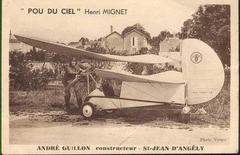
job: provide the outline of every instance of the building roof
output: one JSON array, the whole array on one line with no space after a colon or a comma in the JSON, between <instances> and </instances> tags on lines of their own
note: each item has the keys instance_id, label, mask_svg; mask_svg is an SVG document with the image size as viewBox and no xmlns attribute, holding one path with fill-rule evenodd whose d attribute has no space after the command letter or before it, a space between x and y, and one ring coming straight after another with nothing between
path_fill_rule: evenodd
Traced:
<instances>
[{"instance_id":1,"label":"building roof","mask_svg":"<svg viewBox=\"0 0 240 155\"><path fill-rule=\"evenodd\" d=\"M111 33L104 38L106 38L110 36L115 33L121 37L123 38L132 33L133 32L135 32L141 35L146 38L147 38L145 34L138 30L134 29L130 31L123 35L122 35L116 31L115 31Z\"/></svg>"},{"instance_id":2,"label":"building roof","mask_svg":"<svg viewBox=\"0 0 240 155\"><path fill-rule=\"evenodd\" d=\"M145 34L140 31L136 29L132 29L132 30L126 33L125 33L123 37L125 37L133 32L135 32L145 37L146 38L147 38Z\"/></svg>"},{"instance_id":3,"label":"building roof","mask_svg":"<svg viewBox=\"0 0 240 155\"><path fill-rule=\"evenodd\" d=\"M119 35L121 38L122 36L122 35L116 31L113 31L113 32L106 36L105 38L106 38L115 33Z\"/></svg>"}]
</instances>

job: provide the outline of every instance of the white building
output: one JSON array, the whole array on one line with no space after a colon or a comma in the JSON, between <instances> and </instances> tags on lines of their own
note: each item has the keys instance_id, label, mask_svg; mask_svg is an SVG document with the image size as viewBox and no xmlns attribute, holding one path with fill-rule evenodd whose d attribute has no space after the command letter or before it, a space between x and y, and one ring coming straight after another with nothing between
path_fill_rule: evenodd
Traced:
<instances>
[{"instance_id":1,"label":"white building","mask_svg":"<svg viewBox=\"0 0 240 155\"><path fill-rule=\"evenodd\" d=\"M169 65L173 65L174 67L179 69L180 67L181 69L181 40L178 38L166 38L164 41L160 42L159 47L160 45L159 55L167 58L172 58L170 59L176 60L172 63L169 63Z\"/></svg>"}]
</instances>

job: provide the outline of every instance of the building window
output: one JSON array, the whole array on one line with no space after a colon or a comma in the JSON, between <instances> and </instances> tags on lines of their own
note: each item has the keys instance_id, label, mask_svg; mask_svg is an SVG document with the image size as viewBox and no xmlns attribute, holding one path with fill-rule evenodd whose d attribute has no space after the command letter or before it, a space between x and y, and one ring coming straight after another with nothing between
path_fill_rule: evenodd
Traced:
<instances>
[{"instance_id":1,"label":"building window","mask_svg":"<svg viewBox=\"0 0 240 155\"><path fill-rule=\"evenodd\" d=\"M137 45L137 38L136 37L132 37L131 40L131 45L132 47L136 47Z\"/></svg>"}]
</instances>

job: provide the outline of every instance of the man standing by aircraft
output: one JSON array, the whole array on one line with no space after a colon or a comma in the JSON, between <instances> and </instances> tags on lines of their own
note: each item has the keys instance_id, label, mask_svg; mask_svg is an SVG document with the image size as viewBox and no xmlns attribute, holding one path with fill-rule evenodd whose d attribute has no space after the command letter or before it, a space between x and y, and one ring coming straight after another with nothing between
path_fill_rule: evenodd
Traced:
<instances>
[{"instance_id":1,"label":"man standing by aircraft","mask_svg":"<svg viewBox=\"0 0 240 155\"><path fill-rule=\"evenodd\" d=\"M65 99L65 107L67 112L71 111L70 110L70 103L71 93L70 89L75 86L78 82L85 83L86 81L86 77L81 74L84 73L90 69L92 67L88 64L83 62L79 63L78 64L76 58L73 58L65 68L65 72L64 74L62 84L63 82L65 95L64 97ZM80 96L79 97L79 93L76 92L80 90L78 90L74 88L75 93L77 100L79 106L81 106L82 102L81 97L82 99L82 95ZM79 91L82 91L86 88L83 88L84 85L80 85L82 86L81 90Z\"/></svg>"}]
</instances>

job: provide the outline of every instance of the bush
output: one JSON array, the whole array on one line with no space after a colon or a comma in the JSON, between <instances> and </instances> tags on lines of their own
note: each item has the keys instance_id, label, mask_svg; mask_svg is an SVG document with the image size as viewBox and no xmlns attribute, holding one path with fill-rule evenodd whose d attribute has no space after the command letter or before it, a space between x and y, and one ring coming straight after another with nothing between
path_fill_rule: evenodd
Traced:
<instances>
[{"instance_id":1,"label":"bush","mask_svg":"<svg viewBox=\"0 0 240 155\"><path fill-rule=\"evenodd\" d=\"M151 64L147 64L133 63L127 63L126 68L126 70L132 72L132 74L134 74L141 75L143 71L144 66L146 66L147 70L148 73L146 74L152 74L153 72L153 65Z\"/></svg>"},{"instance_id":2,"label":"bush","mask_svg":"<svg viewBox=\"0 0 240 155\"><path fill-rule=\"evenodd\" d=\"M87 47L86 50L89 51L97 53L100 53L105 54L106 53L106 49L105 48L96 46L97 47Z\"/></svg>"},{"instance_id":3,"label":"bush","mask_svg":"<svg viewBox=\"0 0 240 155\"><path fill-rule=\"evenodd\" d=\"M139 50L139 54L147 54L148 52L148 48L146 47L144 47Z\"/></svg>"},{"instance_id":4,"label":"bush","mask_svg":"<svg viewBox=\"0 0 240 155\"><path fill-rule=\"evenodd\" d=\"M10 80L10 89L19 90L33 90L44 89L47 85L51 78L53 78L55 75L53 71L53 70L42 67L41 69L33 69L33 65L27 61L26 60L26 56L22 52L12 51L11 50L9 59L10 65L10 70L9 74Z\"/></svg>"}]
</instances>

